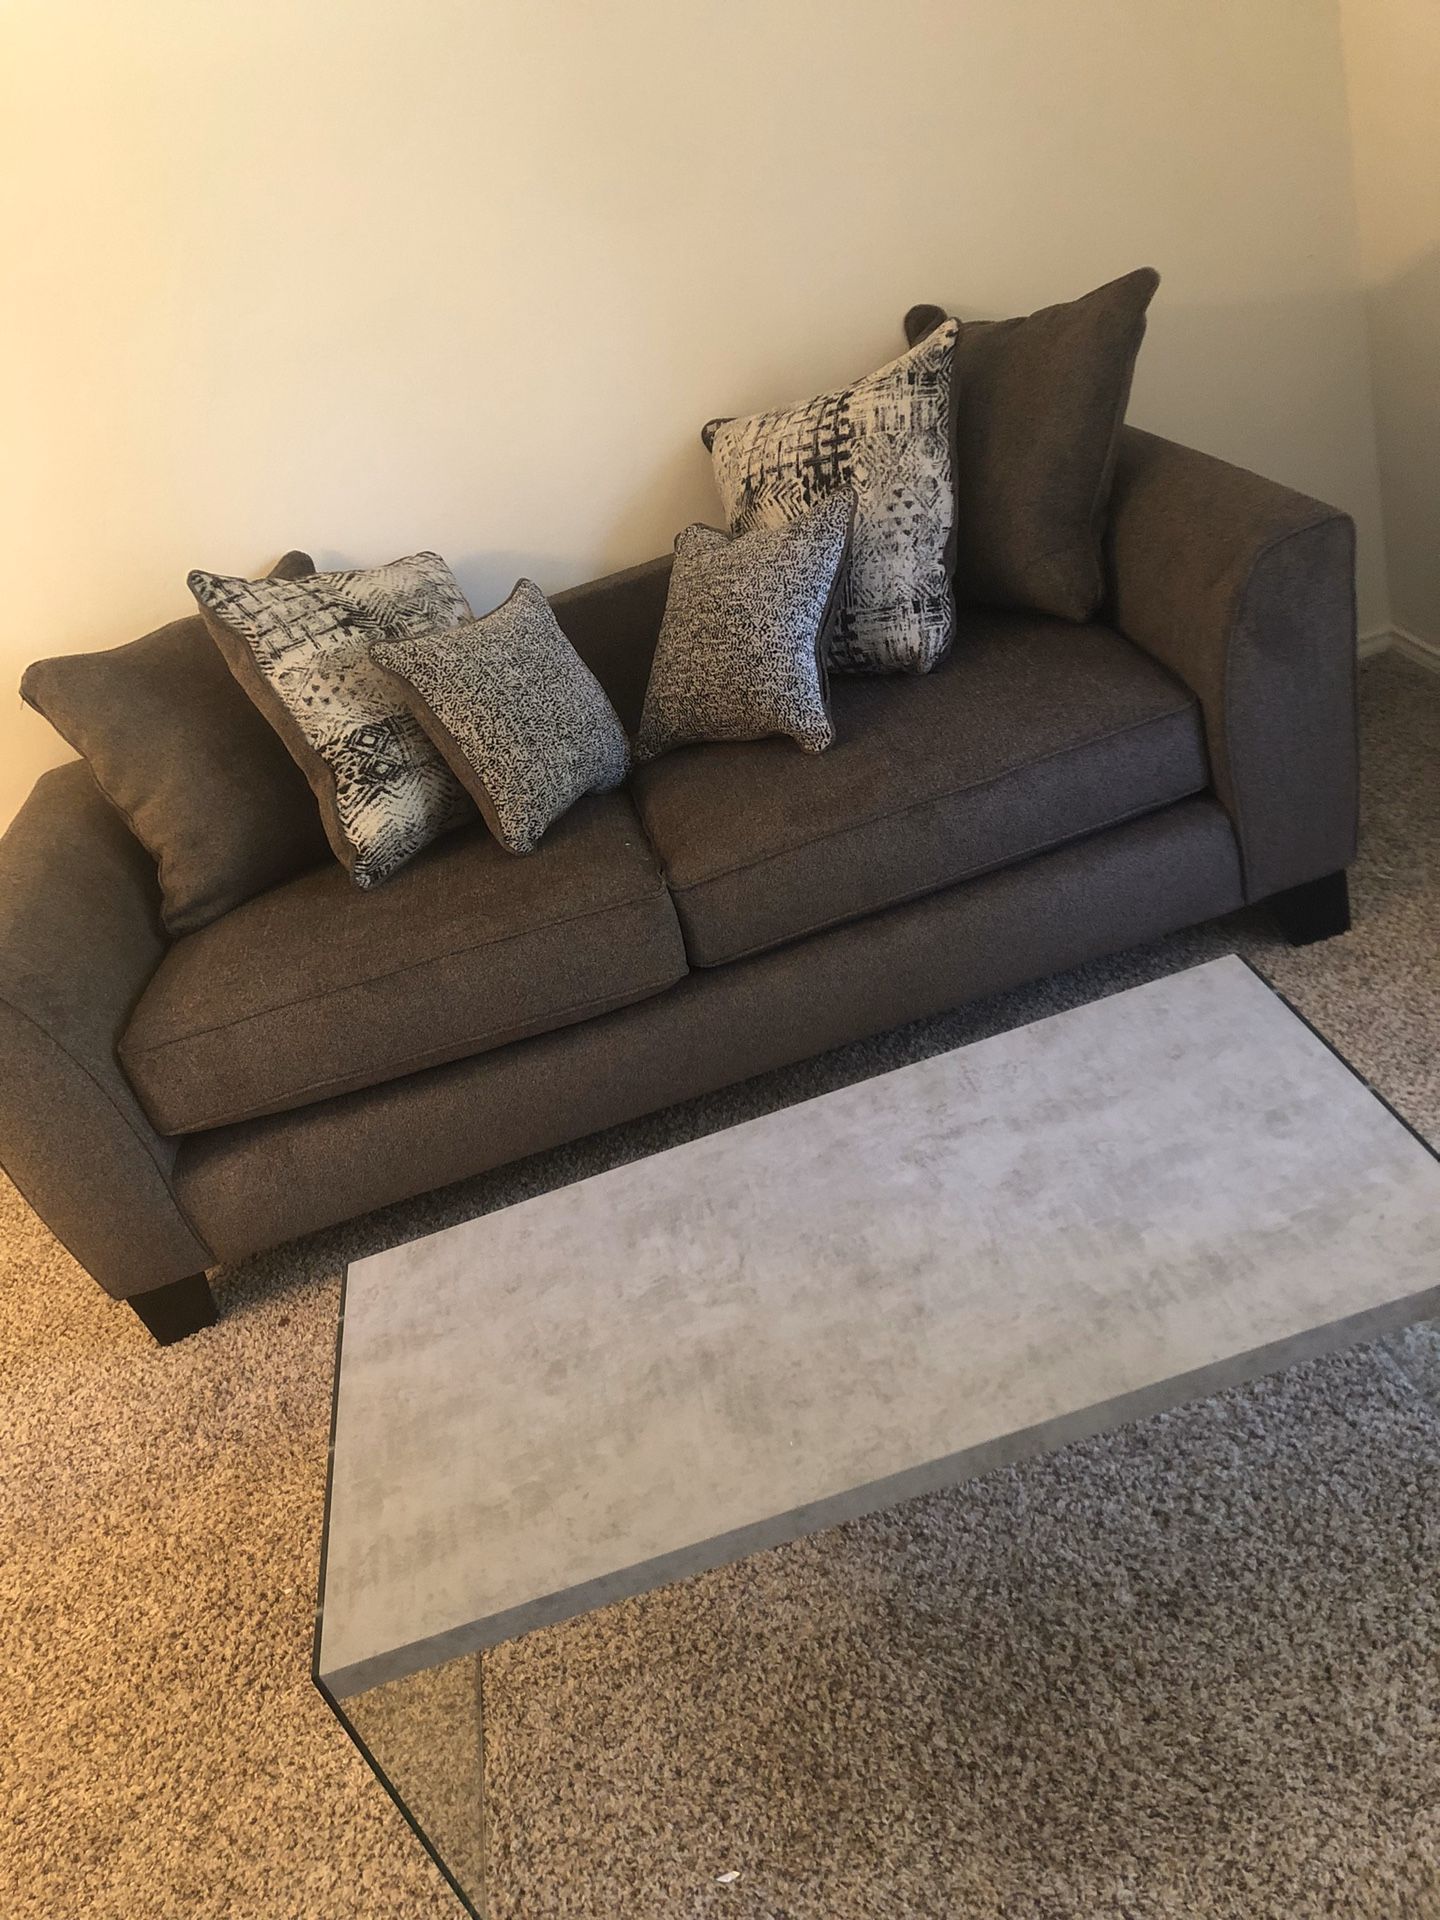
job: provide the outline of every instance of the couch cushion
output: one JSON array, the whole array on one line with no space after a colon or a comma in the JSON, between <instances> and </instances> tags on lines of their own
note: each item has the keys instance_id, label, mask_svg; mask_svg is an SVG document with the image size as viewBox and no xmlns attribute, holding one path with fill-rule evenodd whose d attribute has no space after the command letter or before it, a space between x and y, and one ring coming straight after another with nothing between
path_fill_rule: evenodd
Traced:
<instances>
[{"instance_id":1,"label":"couch cushion","mask_svg":"<svg viewBox=\"0 0 1440 1920\"><path fill-rule=\"evenodd\" d=\"M314 573L293 581L252 581L194 569L187 578L208 630L235 679L278 735L312 787L331 849L360 888L382 884L420 849L471 816L471 803L388 675L373 660L370 647L378 639L417 639L438 634L472 617L463 593L442 556L426 550L371 568Z\"/></svg>"},{"instance_id":2,"label":"couch cushion","mask_svg":"<svg viewBox=\"0 0 1440 1920\"><path fill-rule=\"evenodd\" d=\"M1143 267L1084 296L1019 319L964 322L954 354L957 514L954 577L958 600L1087 620L1098 610L1104 589L1102 542L1119 441L1149 305L1159 284L1155 270ZM905 316L906 337L915 344L944 321L943 309L917 306Z\"/></svg>"},{"instance_id":3,"label":"couch cushion","mask_svg":"<svg viewBox=\"0 0 1440 1920\"><path fill-rule=\"evenodd\" d=\"M446 631L372 645L370 658L392 676L414 715L501 844L514 854L530 854L558 818L586 793L610 791L622 785L631 767L627 735L598 681L572 647L539 586L521 578L501 606Z\"/></svg>"},{"instance_id":4,"label":"couch cushion","mask_svg":"<svg viewBox=\"0 0 1440 1920\"><path fill-rule=\"evenodd\" d=\"M936 889L1182 798L1209 784L1197 702L1178 679L1112 630L1043 616L967 611L953 655L928 678L838 679L831 690L837 743L822 756L803 755L784 739L686 748L639 769L633 787L642 821L664 865L693 965L713 966Z\"/></svg>"},{"instance_id":5,"label":"couch cushion","mask_svg":"<svg viewBox=\"0 0 1440 1920\"><path fill-rule=\"evenodd\" d=\"M96 783L158 865L164 926L173 938L195 931L257 894L328 858L326 835L307 782L274 732L237 685L197 613L125 645L36 662L23 675L21 694L89 764ZM292 550L272 570L270 579L295 580L314 571L310 556Z\"/></svg>"},{"instance_id":6,"label":"couch cushion","mask_svg":"<svg viewBox=\"0 0 1440 1920\"><path fill-rule=\"evenodd\" d=\"M683 945L672 907L627 795L617 793L584 799L553 829L539 852L522 860L506 852L480 822L436 842L380 890L358 892L339 865L326 866L256 898L170 949L136 1008L120 1046L121 1063L151 1121L164 1133L192 1132L313 1102L575 1022L662 990L686 973Z\"/></svg>"},{"instance_id":7,"label":"couch cushion","mask_svg":"<svg viewBox=\"0 0 1440 1920\"><path fill-rule=\"evenodd\" d=\"M701 436L712 453L715 479L732 535L797 520L826 495L842 488L856 497L850 554L826 636L826 661L830 667L870 672L929 672L948 650L955 631L952 587L956 509L954 471L955 414L951 375L959 322L943 321L925 338L875 373L796 407L706 424Z\"/></svg>"},{"instance_id":8,"label":"couch cushion","mask_svg":"<svg viewBox=\"0 0 1440 1920\"><path fill-rule=\"evenodd\" d=\"M636 760L645 761L686 744L787 736L808 752L822 752L833 740L824 657L827 627L832 619L851 541L855 497L838 489L795 520L775 528L759 527L734 538L705 524L693 524L676 536L674 567L636 744Z\"/></svg>"}]
</instances>

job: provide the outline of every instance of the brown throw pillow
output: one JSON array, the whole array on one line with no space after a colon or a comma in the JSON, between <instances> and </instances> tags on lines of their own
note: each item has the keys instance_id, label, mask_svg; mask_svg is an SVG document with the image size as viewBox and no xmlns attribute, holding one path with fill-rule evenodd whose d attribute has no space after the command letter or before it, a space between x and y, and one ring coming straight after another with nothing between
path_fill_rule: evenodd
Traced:
<instances>
[{"instance_id":1,"label":"brown throw pillow","mask_svg":"<svg viewBox=\"0 0 1440 1920\"><path fill-rule=\"evenodd\" d=\"M41 660L26 669L20 693L88 763L99 787L158 864L164 927L177 937L209 924L239 904L329 857L326 835L309 787L280 740L236 683L196 613L118 648ZM309 555L291 551L268 577L294 580L314 572Z\"/></svg>"},{"instance_id":2,"label":"brown throw pillow","mask_svg":"<svg viewBox=\"0 0 1440 1920\"><path fill-rule=\"evenodd\" d=\"M1152 268L1137 270L1074 301L1011 320L963 323L954 353L957 542L954 580L958 600L1045 612L1078 621L1092 618L1104 594L1102 546L1116 455L1147 310L1160 279ZM905 316L905 337L914 346L947 318L943 308L917 305Z\"/></svg>"}]
</instances>

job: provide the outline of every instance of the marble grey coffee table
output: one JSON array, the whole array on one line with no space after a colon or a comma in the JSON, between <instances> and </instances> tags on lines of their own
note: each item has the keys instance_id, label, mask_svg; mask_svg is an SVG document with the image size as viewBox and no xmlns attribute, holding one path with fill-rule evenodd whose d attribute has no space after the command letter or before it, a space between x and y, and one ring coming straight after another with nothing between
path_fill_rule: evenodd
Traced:
<instances>
[{"instance_id":1,"label":"marble grey coffee table","mask_svg":"<svg viewBox=\"0 0 1440 1920\"><path fill-rule=\"evenodd\" d=\"M1229 957L815 1099L574 1184L350 1266L344 1291L315 1680L471 1909L483 1913L485 1851L480 1652L494 1643L1440 1311L1440 1161L1242 960Z\"/></svg>"}]
</instances>

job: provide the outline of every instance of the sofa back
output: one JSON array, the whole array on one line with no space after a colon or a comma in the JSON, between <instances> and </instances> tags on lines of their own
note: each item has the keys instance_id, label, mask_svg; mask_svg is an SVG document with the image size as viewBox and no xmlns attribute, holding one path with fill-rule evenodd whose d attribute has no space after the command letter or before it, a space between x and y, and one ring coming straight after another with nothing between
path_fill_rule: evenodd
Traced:
<instances>
[{"instance_id":1,"label":"sofa back","mask_svg":"<svg viewBox=\"0 0 1440 1920\"><path fill-rule=\"evenodd\" d=\"M604 688L629 734L637 732L674 558L668 555L563 591L550 598L561 627ZM1118 440L1118 466L1123 473L1142 460L1153 437L1125 426ZM1106 541L1106 592L1098 617L1109 622L1113 613L1113 589ZM967 598L958 592L958 610L963 618Z\"/></svg>"},{"instance_id":2,"label":"sofa back","mask_svg":"<svg viewBox=\"0 0 1440 1920\"><path fill-rule=\"evenodd\" d=\"M654 650L664 610L673 557L669 555L561 592L550 601L562 629L603 687L628 732L633 735L638 728Z\"/></svg>"}]
</instances>

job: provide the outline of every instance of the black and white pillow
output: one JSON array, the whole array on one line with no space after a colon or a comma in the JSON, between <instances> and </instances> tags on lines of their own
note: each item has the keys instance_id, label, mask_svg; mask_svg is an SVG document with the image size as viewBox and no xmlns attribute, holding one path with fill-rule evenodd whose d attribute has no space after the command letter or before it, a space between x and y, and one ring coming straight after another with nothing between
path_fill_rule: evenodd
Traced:
<instances>
[{"instance_id":1,"label":"black and white pillow","mask_svg":"<svg viewBox=\"0 0 1440 1920\"><path fill-rule=\"evenodd\" d=\"M312 574L302 580L249 580L196 571L187 578L210 632L235 677L270 722L312 785L332 850L360 887L382 882L437 835L472 814L465 793L385 672L372 659L372 647L383 639L404 639L418 645L470 618L470 608L446 563L437 554L424 552L376 568Z\"/></svg>"},{"instance_id":2,"label":"black and white pillow","mask_svg":"<svg viewBox=\"0 0 1440 1920\"><path fill-rule=\"evenodd\" d=\"M844 569L855 505L852 493L837 491L790 524L731 537L711 527L696 524L678 535L664 616L657 640L636 748L641 762L689 742L752 740L786 734L808 751L821 752L834 738L828 707L823 643Z\"/></svg>"},{"instance_id":3,"label":"black and white pillow","mask_svg":"<svg viewBox=\"0 0 1440 1920\"><path fill-rule=\"evenodd\" d=\"M522 579L500 608L440 635L376 645L373 658L387 671L500 842L515 854L532 852L549 826L586 793L618 787L629 771L629 748L624 729L599 683L574 650L538 585Z\"/></svg>"},{"instance_id":4,"label":"black and white pillow","mask_svg":"<svg viewBox=\"0 0 1440 1920\"><path fill-rule=\"evenodd\" d=\"M717 484L732 533L790 523L838 487L853 491L856 502L850 557L828 643L828 662L834 668L871 672L928 672L943 658L954 637L954 609L951 570L955 529L952 374L958 322L950 320L891 364L850 386L794 408L708 423L702 435L712 454Z\"/></svg>"}]
</instances>

